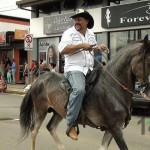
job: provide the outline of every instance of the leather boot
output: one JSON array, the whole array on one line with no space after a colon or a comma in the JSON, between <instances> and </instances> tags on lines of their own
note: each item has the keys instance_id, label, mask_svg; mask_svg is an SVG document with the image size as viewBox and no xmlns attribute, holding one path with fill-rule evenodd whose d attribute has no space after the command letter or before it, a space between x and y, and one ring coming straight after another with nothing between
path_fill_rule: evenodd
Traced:
<instances>
[{"instance_id":1,"label":"leather boot","mask_svg":"<svg viewBox=\"0 0 150 150\"><path fill-rule=\"evenodd\" d=\"M78 140L78 137L77 132L75 128L76 127L71 127L67 134L68 136L74 140Z\"/></svg>"}]
</instances>

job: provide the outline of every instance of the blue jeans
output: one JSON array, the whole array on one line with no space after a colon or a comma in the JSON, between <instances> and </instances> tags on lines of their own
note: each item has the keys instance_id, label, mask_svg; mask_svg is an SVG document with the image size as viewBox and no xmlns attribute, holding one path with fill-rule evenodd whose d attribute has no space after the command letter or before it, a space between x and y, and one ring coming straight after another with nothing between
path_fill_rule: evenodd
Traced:
<instances>
[{"instance_id":1,"label":"blue jeans","mask_svg":"<svg viewBox=\"0 0 150 150\"><path fill-rule=\"evenodd\" d=\"M85 94L85 76L82 72L78 71L70 71L66 73L64 73L64 74L66 78L70 83L72 87L72 89L73 89L71 93L70 92L69 101L67 107L67 111L66 120L67 126L69 126L77 120L78 116L79 113L81 108L83 99Z\"/></svg>"},{"instance_id":2,"label":"blue jeans","mask_svg":"<svg viewBox=\"0 0 150 150\"><path fill-rule=\"evenodd\" d=\"M15 80L15 76L16 72L12 71L12 77L14 84L16 81Z\"/></svg>"}]
</instances>

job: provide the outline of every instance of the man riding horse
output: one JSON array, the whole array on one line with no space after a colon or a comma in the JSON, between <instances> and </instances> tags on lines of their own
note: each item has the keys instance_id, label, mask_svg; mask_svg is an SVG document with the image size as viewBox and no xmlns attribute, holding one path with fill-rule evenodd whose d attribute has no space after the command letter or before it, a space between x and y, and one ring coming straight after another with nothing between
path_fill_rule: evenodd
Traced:
<instances>
[{"instance_id":1,"label":"man riding horse","mask_svg":"<svg viewBox=\"0 0 150 150\"><path fill-rule=\"evenodd\" d=\"M74 19L74 26L66 30L63 34L61 41L58 46L59 50L62 55L65 55L65 59L64 74L66 78L70 83L72 87L72 90L69 97L69 101L67 107L67 113L66 117L67 123L67 129L66 134L70 137L75 140L77 140L77 131L75 127L77 123L76 120L77 122L78 115L81 108L82 102L85 95L85 77L87 74L88 70L92 70L93 68L94 63L94 59L90 53L89 51L92 51L93 45L97 45L97 43L93 32L89 29L93 28L94 24L94 20L92 16L86 11L81 9L78 9L75 15L74 15L70 17ZM106 50L106 45L102 44L98 46L100 50Z\"/></svg>"}]
</instances>

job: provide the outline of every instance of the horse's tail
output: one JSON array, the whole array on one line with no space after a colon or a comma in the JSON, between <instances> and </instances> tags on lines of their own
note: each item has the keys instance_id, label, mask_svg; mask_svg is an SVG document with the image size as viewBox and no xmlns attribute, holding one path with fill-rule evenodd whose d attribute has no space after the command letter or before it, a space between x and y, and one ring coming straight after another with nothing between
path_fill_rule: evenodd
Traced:
<instances>
[{"instance_id":1,"label":"horse's tail","mask_svg":"<svg viewBox=\"0 0 150 150\"><path fill-rule=\"evenodd\" d=\"M33 110L34 112L33 105L31 91L32 90L28 90L28 91L24 98L23 99L22 103L20 107L20 116L19 120L20 118L21 133L22 133L21 135L21 139L24 138L24 139L29 135L30 129L34 126L33 115Z\"/></svg>"}]
</instances>

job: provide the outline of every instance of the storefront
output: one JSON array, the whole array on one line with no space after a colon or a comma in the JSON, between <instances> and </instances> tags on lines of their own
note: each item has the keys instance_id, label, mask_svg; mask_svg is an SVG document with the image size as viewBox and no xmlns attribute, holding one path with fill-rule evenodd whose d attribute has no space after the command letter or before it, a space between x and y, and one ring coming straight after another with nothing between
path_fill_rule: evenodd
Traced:
<instances>
[{"instance_id":1,"label":"storefront","mask_svg":"<svg viewBox=\"0 0 150 150\"><path fill-rule=\"evenodd\" d=\"M150 6L149 1L131 0L109 0L103 1L99 0L95 1L98 2L96 5L90 1L84 1L84 5L80 0L76 3L76 7L66 7L58 9L51 8L51 12L49 16L48 11L43 6L47 4L47 6L57 5L61 4L62 7L63 2L60 0L57 4L53 1L48 1L41 3L37 0L32 3L28 3L27 0L23 0L17 3L19 7L24 7L31 6L35 12L32 13L33 17L31 20L30 33L34 35L34 40L36 41L34 47L34 51L36 59L40 60L41 58L47 60L47 52L48 47L46 47L44 51L42 47L41 48L41 43L47 42L49 47L53 41L56 47L61 39L62 34L65 29L71 27L67 25L69 24L64 24L65 20L69 21L68 17L73 13L75 9L82 8L86 9L90 13L91 13L95 21L94 26L92 30L94 31L98 44L103 43L108 46L110 50L110 54L103 54L102 61L106 62L113 57L119 48L129 43L129 42L141 39L148 33L150 32L149 28L150 18L149 11ZM68 15L65 19L60 15L66 14ZM38 13L41 9L44 13ZM61 67L61 63L59 63L59 67ZM59 60L63 60L60 57ZM68 5L70 4L68 0ZM55 33L54 31L55 28Z\"/></svg>"},{"instance_id":2,"label":"storefront","mask_svg":"<svg viewBox=\"0 0 150 150\"><path fill-rule=\"evenodd\" d=\"M24 67L24 62L27 61L27 53L28 52L24 51L24 36L29 32L26 30L20 30L16 29L15 32L11 31L4 32L0 33L0 60L1 60L5 63L8 57L11 61L14 57L16 64L16 83L24 83L23 71ZM5 67L7 67L6 65Z\"/></svg>"},{"instance_id":3,"label":"storefront","mask_svg":"<svg viewBox=\"0 0 150 150\"><path fill-rule=\"evenodd\" d=\"M103 32L105 32L109 33L109 39L108 39L111 52L111 58L112 58L114 54L118 51L120 47L124 46L133 41L139 40L144 38L146 34L150 34L150 30L149 26L150 22L150 6L149 1L142 1L140 2L132 3L121 5L105 7L102 8L102 24Z\"/></svg>"}]
</instances>

